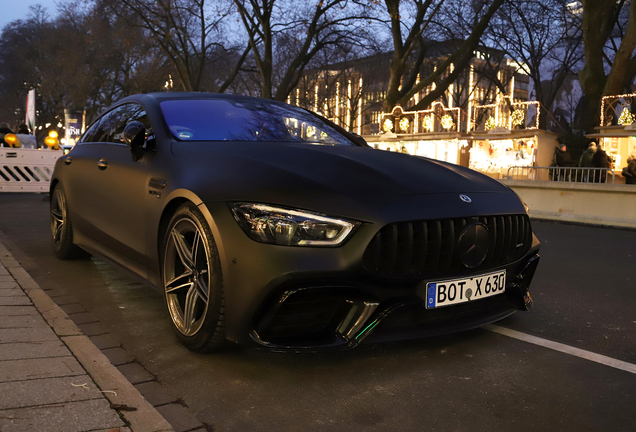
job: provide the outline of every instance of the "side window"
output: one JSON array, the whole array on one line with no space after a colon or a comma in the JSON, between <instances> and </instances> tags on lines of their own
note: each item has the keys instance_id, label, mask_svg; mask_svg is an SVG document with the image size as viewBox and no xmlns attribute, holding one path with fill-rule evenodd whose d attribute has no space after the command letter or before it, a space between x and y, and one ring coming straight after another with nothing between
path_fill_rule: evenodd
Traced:
<instances>
[{"instance_id":1,"label":"side window","mask_svg":"<svg viewBox=\"0 0 636 432\"><path fill-rule=\"evenodd\" d=\"M123 143L122 134L130 104L125 104L114 109L105 114L100 121L99 129L101 130L101 134L98 138L100 142L110 142Z\"/></svg>"},{"instance_id":2,"label":"side window","mask_svg":"<svg viewBox=\"0 0 636 432\"><path fill-rule=\"evenodd\" d=\"M141 105L134 103L130 103L118 108L117 118L112 140L110 141L117 143L124 143L123 133L127 124L132 121L139 121L145 125L147 138L152 132L148 118L148 117L144 109Z\"/></svg>"},{"instance_id":3,"label":"side window","mask_svg":"<svg viewBox=\"0 0 636 432\"><path fill-rule=\"evenodd\" d=\"M133 121L138 121L145 125L146 132L146 137L153 135L153 130L146 112L144 108L140 105L135 104L134 108L132 111L128 122Z\"/></svg>"},{"instance_id":4,"label":"side window","mask_svg":"<svg viewBox=\"0 0 636 432\"><path fill-rule=\"evenodd\" d=\"M96 139L96 135L98 134L98 130L100 121L100 119L98 119L88 128L82 136L80 142L79 140L78 144L84 143L97 142Z\"/></svg>"},{"instance_id":5,"label":"side window","mask_svg":"<svg viewBox=\"0 0 636 432\"><path fill-rule=\"evenodd\" d=\"M92 124L82 137L81 142L110 142L124 144L123 132L126 125L131 121L136 120L142 122L146 128L146 138L153 134L151 126L147 115L144 109L141 105L134 103L129 103L118 107L108 112Z\"/></svg>"}]
</instances>

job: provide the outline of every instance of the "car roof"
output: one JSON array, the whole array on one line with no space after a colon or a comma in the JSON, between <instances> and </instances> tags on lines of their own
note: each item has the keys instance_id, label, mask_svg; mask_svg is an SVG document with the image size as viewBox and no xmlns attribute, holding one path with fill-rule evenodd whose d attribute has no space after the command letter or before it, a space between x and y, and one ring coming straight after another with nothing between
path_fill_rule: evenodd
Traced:
<instances>
[{"instance_id":1,"label":"car roof","mask_svg":"<svg viewBox=\"0 0 636 432\"><path fill-rule=\"evenodd\" d=\"M124 103L122 102L152 100L159 102L168 100L199 99L210 99L241 100L258 100L271 103L280 103L282 102L272 100L240 95L206 92L157 92L153 93L149 93L132 95L122 99L116 103Z\"/></svg>"}]
</instances>

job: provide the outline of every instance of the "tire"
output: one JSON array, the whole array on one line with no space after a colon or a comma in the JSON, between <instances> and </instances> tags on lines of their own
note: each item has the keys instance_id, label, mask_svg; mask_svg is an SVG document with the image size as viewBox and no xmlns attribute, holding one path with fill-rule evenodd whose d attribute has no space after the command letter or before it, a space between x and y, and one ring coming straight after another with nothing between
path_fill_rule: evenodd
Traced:
<instances>
[{"instance_id":1,"label":"tire","mask_svg":"<svg viewBox=\"0 0 636 432\"><path fill-rule=\"evenodd\" d=\"M51 196L50 203L51 231L53 248L56 256L60 259L70 259L85 256L85 252L73 243L73 230L66 198L61 184L57 184Z\"/></svg>"},{"instance_id":2,"label":"tire","mask_svg":"<svg viewBox=\"0 0 636 432\"><path fill-rule=\"evenodd\" d=\"M173 329L178 338L188 349L199 352L211 352L220 349L225 341L225 328L224 301L221 266L217 247L210 229L203 216L193 204L189 203L180 207L171 218L166 231L162 249L162 276L164 297Z\"/></svg>"}]
</instances>

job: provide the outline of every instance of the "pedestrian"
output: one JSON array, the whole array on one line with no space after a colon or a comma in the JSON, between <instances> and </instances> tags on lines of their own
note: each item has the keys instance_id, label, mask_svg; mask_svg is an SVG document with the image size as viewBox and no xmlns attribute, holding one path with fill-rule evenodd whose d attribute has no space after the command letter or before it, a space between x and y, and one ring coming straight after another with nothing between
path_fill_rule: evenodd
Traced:
<instances>
[{"instance_id":1,"label":"pedestrian","mask_svg":"<svg viewBox=\"0 0 636 432\"><path fill-rule=\"evenodd\" d=\"M610 167L610 160L608 155L603 149L601 144L599 143L593 157L592 161L593 167L598 168L603 168L599 170L595 170L594 177L594 182L599 183L605 183L606 181L607 172Z\"/></svg>"},{"instance_id":2,"label":"pedestrian","mask_svg":"<svg viewBox=\"0 0 636 432\"><path fill-rule=\"evenodd\" d=\"M623 168L622 174L625 178L625 184L636 184L636 151L631 153L631 154L627 159L627 167Z\"/></svg>"},{"instance_id":3,"label":"pedestrian","mask_svg":"<svg viewBox=\"0 0 636 432\"><path fill-rule=\"evenodd\" d=\"M595 142L591 142L588 147L582 155L579 160L579 167L586 168L589 169L583 170L582 179L584 182L588 182L590 179L590 172L589 168L593 168L593 159L595 152L596 154L597 147Z\"/></svg>"},{"instance_id":4,"label":"pedestrian","mask_svg":"<svg viewBox=\"0 0 636 432\"><path fill-rule=\"evenodd\" d=\"M556 181L568 181L568 176L566 176L566 172L565 168L572 166L571 156L567 151L567 147L563 142L557 147L555 147L555 151L553 159L553 164L556 168L553 178Z\"/></svg>"},{"instance_id":5,"label":"pedestrian","mask_svg":"<svg viewBox=\"0 0 636 432\"><path fill-rule=\"evenodd\" d=\"M36 149L37 147L36 139L31 133L27 125L25 124L21 124L18 129L17 136L21 145L21 147L26 148Z\"/></svg>"},{"instance_id":6,"label":"pedestrian","mask_svg":"<svg viewBox=\"0 0 636 432\"><path fill-rule=\"evenodd\" d=\"M8 123L4 122L0 124L0 138L2 143L2 147L10 147L10 145L4 141L4 136L9 133L13 133L13 130L11 130Z\"/></svg>"}]
</instances>

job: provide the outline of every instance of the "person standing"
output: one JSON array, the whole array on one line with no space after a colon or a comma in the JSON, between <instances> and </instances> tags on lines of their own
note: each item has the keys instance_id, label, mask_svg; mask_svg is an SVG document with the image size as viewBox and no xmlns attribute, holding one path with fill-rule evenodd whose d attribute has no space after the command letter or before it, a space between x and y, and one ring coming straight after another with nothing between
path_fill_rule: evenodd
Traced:
<instances>
[{"instance_id":1,"label":"person standing","mask_svg":"<svg viewBox=\"0 0 636 432\"><path fill-rule=\"evenodd\" d=\"M570 154L567 152L567 148L565 144L561 143L558 148L555 148L554 160L554 164L557 168L553 177L555 181L569 181L569 175L566 176L566 168L571 167L572 163Z\"/></svg>"},{"instance_id":2,"label":"person standing","mask_svg":"<svg viewBox=\"0 0 636 432\"><path fill-rule=\"evenodd\" d=\"M627 184L636 184L636 152L632 152L632 153L627 159L627 163L628 163L627 167L623 168L622 174L625 178Z\"/></svg>"},{"instance_id":3,"label":"person standing","mask_svg":"<svg viewBox=\"0 0 636 432\"><path fill-rule=\"evenodd\" d=\"M29 148L36 149L37 145L35 137L31 133L28 128L26 124L21 124L18 129L17 135L20 141L21 147L25 148Z\"/></svg>"},{"instance_id":4,"label":"person standing","mask_svg":"<svg viewBox=\"0 0 636 432\"><path fill-rule=\"evenodd\" d=\"M599 144L595 153L592 160L593 167L598 168L604 168L601 170L595 170L594 177L594 182L599 183L605 183L606 181L607 171L610 167L610 160L608 155L603 149L601 144Z\"/></svg>"},{"instance_id":5,"label":"person standing","mask_svg":"<svg viewBox=\"0 0 636 432\"><path fill-rule=\"evenodd\" d=\"M596 154L597 147L595 143L591 142L588 147L582 155L579 160L579 167L586 168L593 168L593 159L595 152ZM588 182L590 179L590 171L592 170L586 169L588 170L583 170L582 179L584 182Z\"/></svg>"}]
</instances>

